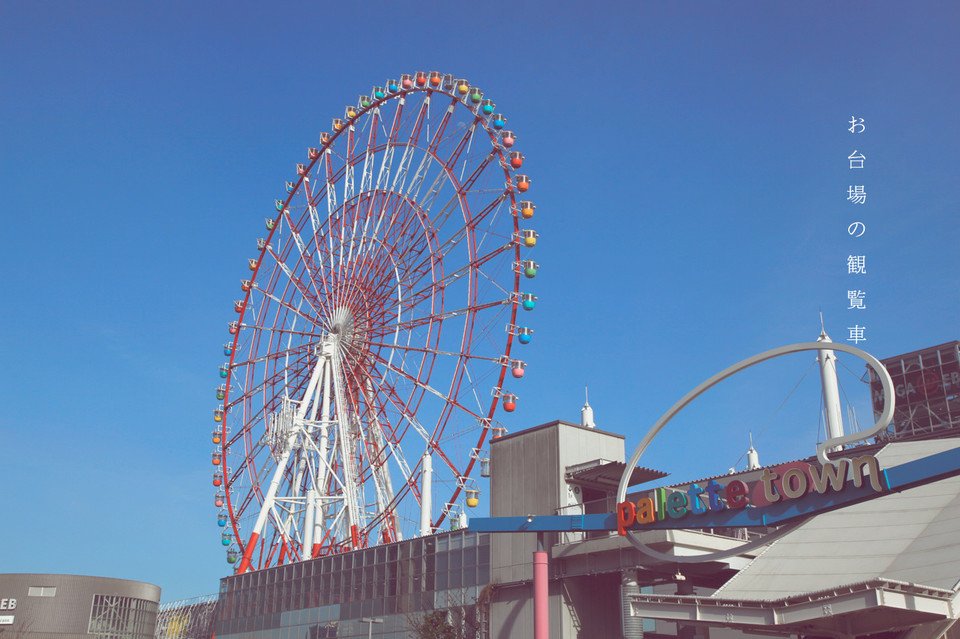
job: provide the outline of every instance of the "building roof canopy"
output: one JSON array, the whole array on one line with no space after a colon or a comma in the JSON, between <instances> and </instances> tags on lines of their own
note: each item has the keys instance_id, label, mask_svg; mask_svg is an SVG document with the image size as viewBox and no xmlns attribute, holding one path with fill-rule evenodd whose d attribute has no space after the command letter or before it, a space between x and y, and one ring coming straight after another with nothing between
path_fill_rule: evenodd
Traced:
<instances>
[{"instance_id":1,"label":"building roof canopy","mask_svg":"<svg viewBox=\"0 0 960 639\"><path fill-rule=\"evenodd\" d=\"M611 492L616 490L626 467L625 462L599 460L566 468L566 480L571 483L575 483L585 487ZM632 472L628 487L666 477L669 473L653 469L637 466Z\"/></svg>"}]
</instances>

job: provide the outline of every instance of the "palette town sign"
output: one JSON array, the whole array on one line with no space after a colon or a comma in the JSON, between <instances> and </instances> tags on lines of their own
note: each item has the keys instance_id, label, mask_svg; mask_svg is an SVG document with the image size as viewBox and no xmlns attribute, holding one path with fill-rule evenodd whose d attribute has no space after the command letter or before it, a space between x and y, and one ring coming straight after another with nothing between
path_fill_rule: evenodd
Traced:
<instances>
[{"instance_id":1,"label":"palette town sign","mask_svg":"<svg viewBox=\"0 0 960 639\"><path fill-rule=\"evenodd\" d=\"M763 508L776 503L798 499L809 493L824 494L844 491L848 484L857 489L868 485L873 492L880 493L886 489L877 459L870 454L849 459L844 458L825 465L794 462L781 467L764 469L758 481L751 484L739 479L731 479L724 484L712 478L702 487L696 483L690 484L686 491L658 488L648 497L641 497L635 501L623 501L617 504L617 530L620 535L626 535L629 529L641 529L646 524L683 519L690 515L694 516L746 508L750 506ZM697 521L687 521L685 526L697 526Z\"/></svg>"}]
</instances>

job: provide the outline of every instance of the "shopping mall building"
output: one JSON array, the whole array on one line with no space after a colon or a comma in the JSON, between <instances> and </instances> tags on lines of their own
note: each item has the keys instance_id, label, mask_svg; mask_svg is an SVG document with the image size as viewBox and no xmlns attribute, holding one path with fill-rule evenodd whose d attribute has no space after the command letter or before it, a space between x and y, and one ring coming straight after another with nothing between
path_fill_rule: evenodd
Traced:
<instances>
[{"instance_id":1,"label":"shopping mall building","mask_svg":"<svg viewBox=\"0 0 960 639\"><path fill-rule=\"evenodd\" d=\"M947 472L907 489L885 490L846 507L822 506L785 526L645 530L636 536L661 557L653 560L614 530L569 530L539 534L482 532L473 527L223 578L213 626L219 639L347 637L411 637L413 624L427 611L444 610L463 637L534 637L533 556L539 544L547 554L547 618L550 638L638 637L791 637L934 638L953 635L951 628L960 613L960 477ZM491 519L512 517L585 516L617 512L616 489L626 470L624 436L594 428L587 424L553 422L497 438L491 445ZM898 398L891 428L869 443L845 449L839 456L851 459L875 459L883 477L918 460L936 460L935 454L960 448L960 342L953 342L884 360ZM812 458L727 475L660 487L666 492L690 494L691 487L717 481L761 486L764 475L806 473L802 483L817 475L818 461ZM665 474L638 466L629 472L630 501L642 500ZM870 475L852 461L844 468L869 491ZM745 551L737 548L766 533L777 539ZM875 408L883 406L878 379L872 379ZM679 562L677 558L711 554L709 560ZM785 495L804 492L788 482Z\"/></svg>"},{"instance_id":2,"label":"shopping mall building","mask_svg":"<svg viewBox=\"0 0 960 639\"><path fill-rule=\"evenodd\" d=\"M568 515L574 523L565 530L538 534L478 531L478 527L456 530L223 578L217 605L186 603L161 609L157 637L216 636L220 639L348 637L410 637L422 613L441 609L463 637L534 637L534 554L540 547L547 555L546 618L550 637L710 637L717 639L749 636L911 638L952 636L951 626L960 614L960 478L948 471L905 489L887 490L845 507L822 505L784 526L647 529L636 536L660 558L652 559L615 530L577 530L577 519L617 512L616 488L626 472L624 436L596 429L588 418L581 425L556 421L497 438L490 446L490 520ZM839 453L847 459L875 459L884 477L900 468L922 468L939 453L960 448L960 343L953 342L884 360L898 398L891 428L870 442ZM638 466L629 472L630 502L659 491L686 494L713 481L761 486L764 476L789 475L817 478L818 461L814 458L763 467L756 464L741 473L662 486L664 473ZM849 479L870 488L870 472L851 462L846 465ZM210 621L185 632L190 611L203 609ZM871 379L877 413L883 400L878 379ZM764 534L776 540L751 547L751 541ZM787 484L787 497L802 492L796 482ZM707 554L708 560L682 561L678 558Z\"/></svg>"},{"instance_id":3,"label":"shopping mall building","mask_svg":"<svg viewBox=\"0 0 960 639\"><path fill-rule=\"evenodd\" d=\"M157 638L280 639L335 637L413 637L413 626L429 611L442 610L461 637L534 637L534 554L541 547L547 558L545 610L549 638L759 637L913 639L953 636L951 628L960 613L960 475L931 469L933 475L904 489L882 489L852 505L822 504L785 525L647 529L635 534L661 558L653 559L616 530L578 529L577 522L618 512L617 487L626 474L630 485L628 500L638 504L652 494L692 494L712 482L763 486L765 476L795 477L774 489L790 499L824 474L815 457L762 468L758 465L739 473L663 486L661 471L637 467L627 471L624 436L592 427L587 418L584 425L555 421L497 438L490 446L490 521L511 517L535 522L544 517L567 516L574 525L554 532L482 532L479 519L470 527L223 578L218 599L161 605L157 625ZM960 448L960 343L953 342L885 360L899 398L892 425L881 437L839 453L846 459L876 459L878 472L851 461L836 486L858 483L864 492L899 468L936 467L939 454ZM0 597L17 598L18 611L30 595L24 589L49 585L29 580L0 592ZM759 534L775 540L750 547ZM708 553L709 559L679 560Z\"/></svg>"}]
</instances>

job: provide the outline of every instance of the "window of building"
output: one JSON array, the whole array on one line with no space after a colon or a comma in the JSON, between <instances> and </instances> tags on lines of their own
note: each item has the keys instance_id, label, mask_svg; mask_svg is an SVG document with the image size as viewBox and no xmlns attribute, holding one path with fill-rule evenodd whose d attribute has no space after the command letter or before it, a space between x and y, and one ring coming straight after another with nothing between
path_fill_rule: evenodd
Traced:
<instances>
[{"instance_id":1,"label":"window of building","mask_svg":"<svg viewBox=\"0 0 960 639\"><path fill-rule=\"evenodd\" d=\"M56 597L56 587L32 586L28 588L28 596L33 597Z\"/></svg>"},{"instance_id":2,"label":"window of building","mask_svg":"<svg viewBox=\"0 0 960 639\"><path fill-rule=\"evenodd\" d=\"M158 603L146 600L116 595L94 594L88 632L99 639L127 639L152 638L157 621Z\"/></svg>"}]
</instances>

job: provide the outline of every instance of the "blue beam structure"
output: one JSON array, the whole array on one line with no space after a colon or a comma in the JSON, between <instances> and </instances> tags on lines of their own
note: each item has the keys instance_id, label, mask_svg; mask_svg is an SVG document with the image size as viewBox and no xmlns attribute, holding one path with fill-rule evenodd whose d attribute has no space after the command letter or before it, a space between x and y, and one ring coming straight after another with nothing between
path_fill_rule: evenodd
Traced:
<instances>
[{"instance_id":1,"label":"blue beam structure","mask_svg":"<svg viewBox=\"0 0 960 639\"><path fill-rule=\"evenodd\" d=\"M785 524L819 514L950 477L960 475L960 447L880 471L883 489L879 492L872 488L867 478L859 488L847 482L842 490L822 494L811 491L799 497L785 500L762 507L728 508L718 511L707 510L701 514L691 513L676 519L667 519L630 526L630 530L685 529L739 527L761 527ZM604 514L494 517L470 519L469 529L479 532L511 532L515 533L597 531L617 531L617 517L615 513Z\"/></svg>"},{"instance_id":2,"label":"blue beam structure","mask_svg":"<svg viewBox=\"0 0 960 639\"><path fill-rule=\"evenodd\" d=\"M606 514L547 516L535 516L471 518L469 522L469 530L479 532L522 532L526 533L539 532L601 531L616 530L616 514Z\"/></svg>"}]
</instances>

